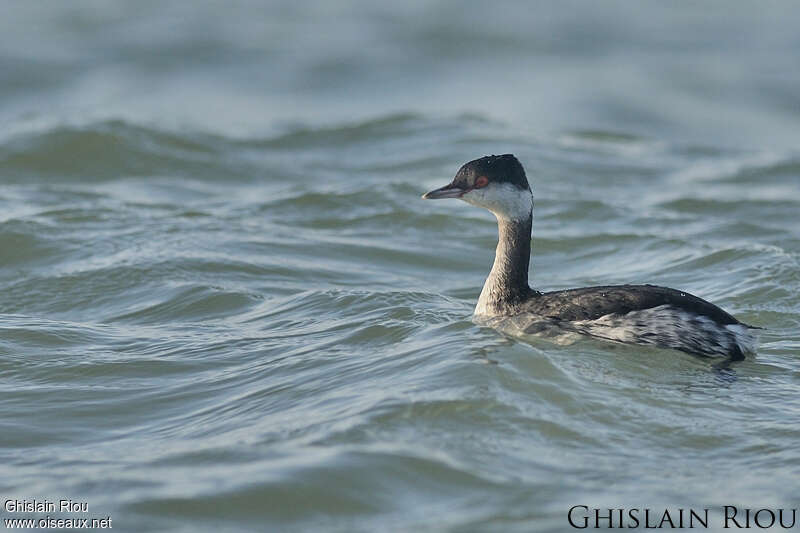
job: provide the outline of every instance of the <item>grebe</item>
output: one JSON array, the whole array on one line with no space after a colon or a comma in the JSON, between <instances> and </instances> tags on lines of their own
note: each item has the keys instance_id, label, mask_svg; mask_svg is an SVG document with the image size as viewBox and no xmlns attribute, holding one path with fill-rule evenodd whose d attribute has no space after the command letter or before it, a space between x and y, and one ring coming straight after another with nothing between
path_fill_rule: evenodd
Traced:
<instances>
[{"instance_id":1,"label":"grebe","mask_svg":"<svg viewBox=\"0 0 800 533\"><path fill-rule=\"evenodd\" d=\"M522 324L524 332L533 333L554 327L562 331L582 334L619 342L652 345L709 357L728 357L732 360L744 359L745 354L755 352L757 336L751 331L758 328L744 324L720 308L696 296L670 288L651 285L620 285L588 287L543 293L530 288L528 281L533 211L532 193L522 165L513 154L486 156L463 164L450 184L423 194L423 199L457 198L473 205L488 209L497 217L499 237L493 266L480 294L474 316L480 319L514 318L516 324Z\"/></svg>"}]
</instances>

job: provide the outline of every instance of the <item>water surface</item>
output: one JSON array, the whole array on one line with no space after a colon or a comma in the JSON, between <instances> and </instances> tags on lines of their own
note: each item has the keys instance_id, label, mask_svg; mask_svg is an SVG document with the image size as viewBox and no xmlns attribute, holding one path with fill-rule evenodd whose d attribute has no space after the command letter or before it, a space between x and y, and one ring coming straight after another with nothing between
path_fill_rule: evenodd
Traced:
<instances>
[{"instance_id":1,"label":"water surface","mask_svg":"<svg viewBox=\"0 0 800 533\"><path fill-rule=\"evenodd\" d=\"M113 516L114 528L126 531L564 531L569 507L712 508L711 530L721 528L721 506L797 507L800 429L800 180L797 11L790 3L713 5L701 13L690 6L556 4L534 11L524 2L486 13L479 4L427 3L378 7L354 2L295 4L144 3L129 5L86 2L70 7L15 6L1 26L0 137L0 488L4 498L88 501L90 516ZM745 322L766 327L758 355L723 371L690 354L586 340L565 346L539 339L522 342L471 322L471 311L492 261L497 227L491 215L459 202L423 202L418 196L449 181L461 163L485 154L514 152L527 167L535 198L532 283L541 290L610 283L652 283L679 288L715 302Z\"/></svg>"}]
</instances>

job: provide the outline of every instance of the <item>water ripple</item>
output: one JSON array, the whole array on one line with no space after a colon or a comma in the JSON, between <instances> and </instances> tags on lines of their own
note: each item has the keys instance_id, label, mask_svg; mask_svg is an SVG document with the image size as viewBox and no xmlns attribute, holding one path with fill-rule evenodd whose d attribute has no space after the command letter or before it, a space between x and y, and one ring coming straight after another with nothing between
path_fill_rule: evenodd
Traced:
<instances>
[{"instance_id":1,"label":"water ripple","mask_svg":"<svg viewBox=\"0 0 800 533\"><path fill-rule=\"evenodd\" d=\"M477 116L438 118L415 114L393 114L332 126L296 125L270 135L230 137L113 120L6 134L0 145L0 172L9 179L0 186L0 388L5 396L0 448L9 453L7 493L80 494L129 522L165 530L186 523L310 529L412 529L439 515L450 529L514 530L535 522L557 531L570 501L596 502L597 494L613 494L615 506L644 494L661 503L711 497L708 506L745 492L778 506L797 474L796 432L798 365L798 201L792 194L798 167L794 153L761 155L699 146L678 146L625 132L583 131L541 138ZM766 326L758 356L724 370L685 354L585 340L562 346L541 338L520 339L471 323L472 308L492 260L497 230L492 216L457 202L422 202L420 193L447 182L462 161L482 154L488 144L513 148L528 166L536 200L531 281L542 290L603 283L654 283L678 287L718 302L745 321ZM651 468L653 460L673 465L667 480ZM725 493L713 480L720 472L733 472ZM781 483L769 483L750 474L754 465ZM53 471L81 472L70 479L55 479Z\"/></svg>"}]
</instances>

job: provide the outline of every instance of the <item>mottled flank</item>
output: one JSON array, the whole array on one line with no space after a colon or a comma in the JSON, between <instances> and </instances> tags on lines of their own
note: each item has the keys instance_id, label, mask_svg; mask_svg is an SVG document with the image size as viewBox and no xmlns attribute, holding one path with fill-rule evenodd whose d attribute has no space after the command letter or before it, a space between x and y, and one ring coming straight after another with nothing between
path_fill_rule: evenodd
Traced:
<instances>
[{"instance_id":1,"label":"mottled flank","mask_svg":"<svg viewBox=\"0 0 800 533\"><path fill-rule=\"evenodd\" d=\"M743 359L746 354L755 352L757 341L755 330L741 324L721 324L707 316L694 313L669 305L664 305L653 308L633 311L624 314L611 314L595 319L570 322L568 328L582 334L613 341L671 348L694 354L715 357L730 357L735 360Z\"/></svg>"},{"instance_id":2,"label":"mottled flank","mask_svg":"<svg viewBox=\"0 0 800 533\"><path fill-rule=\"evenodd\" d=\"M717 306L687 292L651 285L621 285L590 287L536 294L514 312L530 315L534 327L526 327L526 334L541 329L541 320L548 320L562 331L569 331L620 342L651 345L679 350L703 356L725 356L735 360L743 359L746 354L755 353L757 345L757 328L741 322Z\"/></svg>"}]
</instances>

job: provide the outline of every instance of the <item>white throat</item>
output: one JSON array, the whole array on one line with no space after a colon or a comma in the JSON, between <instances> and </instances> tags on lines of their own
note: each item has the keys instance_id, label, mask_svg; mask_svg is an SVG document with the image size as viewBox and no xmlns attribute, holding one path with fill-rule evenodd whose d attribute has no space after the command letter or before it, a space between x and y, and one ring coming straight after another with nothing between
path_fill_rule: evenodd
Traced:
<instances>
[{"instance_id":1,"label":"white throat","mask_svg":"<svg viewBox=\"0 0 800 533\"><path fill-rule=\"evenodd\" d=\"M499 223L502 219L511 220L526 220L531 215L533 207L532 194L530 190L522 190L509 183L493 184L480 189L475 189L463 195L461 199L473 205L487 209L496 215Z\"/></svg>"}]
</instances>

